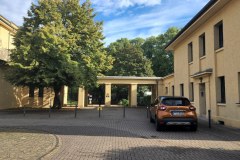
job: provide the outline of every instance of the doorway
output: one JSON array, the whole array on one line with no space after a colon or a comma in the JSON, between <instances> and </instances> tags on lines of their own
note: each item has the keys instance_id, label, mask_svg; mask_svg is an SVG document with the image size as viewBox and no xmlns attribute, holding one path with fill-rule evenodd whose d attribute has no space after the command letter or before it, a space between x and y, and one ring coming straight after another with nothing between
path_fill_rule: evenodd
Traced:
<instances>
[{"instance_id":1,"label":"doorway","mask_svg":"<svg viewBox=\"0 0 240 160\"><path fill-rule=\"evenodd\" d=\"M200 101L199 105L200 103L200 116L206 116L206 94L205 83L201 83L199 86L199 88L200 94L199 92L200 97L199 99Z\"/></svg>"}]
</instances>

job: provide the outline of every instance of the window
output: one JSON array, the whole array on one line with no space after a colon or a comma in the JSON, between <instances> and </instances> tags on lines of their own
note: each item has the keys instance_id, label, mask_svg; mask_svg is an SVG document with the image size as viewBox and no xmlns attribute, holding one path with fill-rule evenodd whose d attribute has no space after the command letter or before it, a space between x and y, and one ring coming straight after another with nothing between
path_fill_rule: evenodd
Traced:
<instances>
[{"instance_id":1,"label":"window","mask_svg":"<svg viewBox=\"0 0 240 160\"><path fill-rule=\"evenodd\" d=\"M226 103L225 87L225 77L223 76L219 77L218 78L218 95L217 93L218 97L217 98L219 103Z\"/></svg>"},{"instance_id":2,"label":"window","mask_svg":"<svg viewBox=\"0 0 240 160\"><path fill-rule=\"evenodd\" d=\"M214 28L214 37L215 43L214 41L215 46L215 50L223 47L223 22L221 21L215 25Z\"/></svg>"},{"instance_id":3,"label":"window","mask_svg":"<svg viewBox=\"0 0 240 160\"><path fill-rule=\"evenodd\" d=\"M201 57L205 56L206 52L205 38L205 33L204 33L200 36L199 37L199 51L200 57Z\"/></svg>"},{"instance_id":4,"label":"window","mask_svg":"<svg viewBox=\"0 0 240 160\"><path fill-rule=\"evenodd\" d=\"M180 84L180 96L184 96L184 84Z\"/></svg>"},{"instance_id":5,"label":"window","mask_svg":"<svg viewBox=\"0 0 240 160\"><path fill-rule=\"evenodd\" d=\"M42 99L44 92L44 87L39 87L38 97L41 97Z\"/></svg>"},{"instance_id":6,"label":"window","mask_svg":"<svg viewBox=\"0 0 240 160\"><path fill-rule=\"evenodd\" d=\"M193 61L193 47L192 42L188 44L188 61L189 63Z\"/></svg>"},{"instance_id":7,"label":"window","mask_svg":"<svg viewBox=\"0 0 240 160\"><path fill-rule=\"evenodd\" d=\"M195 83L191 82L189 88L189 99L192 103L194 100L194 84Z\"/></svg>"},{"instance_id":8,"label":"window","mask_svg":"<svg viewBox=\"0 0 240 160\"><path fill-rule=\"evenodd\" d=\"M169 106L186 106L190 105L190 103L188 99L184 98L164 98L162 101L163 104Z\"/></svg>"},{"instance_id":9,"label":"window","mask_svg":"<svg viewBox=\"0 0 240 160\"><path fill-rule=\"evenodd\" d=\"M165 87L165 94L168 95L168 87Z\"/></svg>"},{"instance_id":10,"label":"window","mask_svg":"<svg viewBox=\"0 0 240 160\"><path fill-rule=\"evenodd\" d=\"M175 94L175 90L173 85L172 87L172 96L176 95Z\"/></svg>"}]
</instances>

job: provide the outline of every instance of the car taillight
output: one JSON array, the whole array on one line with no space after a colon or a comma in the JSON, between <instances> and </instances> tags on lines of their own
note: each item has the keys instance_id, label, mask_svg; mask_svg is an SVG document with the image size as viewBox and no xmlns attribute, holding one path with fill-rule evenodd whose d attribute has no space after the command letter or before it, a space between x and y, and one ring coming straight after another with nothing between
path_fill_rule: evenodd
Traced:
<instances>
[{"instance_id":1,"label":"car taillight","mask_svg":"<svg viewBox=\"0 0 240 160\"><path fill-rule=\"evenodd\" d=\"M161 106L160 105L159 110L163 111L166 110L167 107L165 106Z\"/></svg>"},{"instance_id":2,"label":"car taillight","mask_svg":"<svg viewBox=\"0 0 240 160\"><path fill-rule=\"evenodd\" d=\"M189 110L194 111L197 109L193 106L191 106L190 105Z\"/></svg>"}]
</instances>

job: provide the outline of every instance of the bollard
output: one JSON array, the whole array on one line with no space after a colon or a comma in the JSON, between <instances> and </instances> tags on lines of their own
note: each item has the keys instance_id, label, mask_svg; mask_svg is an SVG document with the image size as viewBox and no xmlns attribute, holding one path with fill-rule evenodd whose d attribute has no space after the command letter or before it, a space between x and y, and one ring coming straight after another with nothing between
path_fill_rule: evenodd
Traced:
<instances>
[{"instance_id":1,"label":"bollard","mask_svg":"<svg viewBox=\"0 0 240 160\"><path fill-rule=\"evenodd\" d=\"M124 104L123 111L123 115L124 119L125 117L126 113L125 115L126 111L126 106Z\"/></svg>"},{"instance_id":2,"label":"bollard","mask_svg":"<svg viewBox=\"0 0 240 160\"><path fill-rule=\"evenodd\" d=\"M26 109L24 105L23 110L24 118L26 114Z\"/></svg>"},{"instance_id":3,"label":"bollard","mask_svg":"<svg viewBox=\"0 0 240 160\"><path fill-rule=\"evenodd\" d=\"M75 119L77 116L77 108L78 106L76 104L75 109Z\"/></svg>"},{"instance_id":4,"label":"bollard","mask_svg":"<svg viewBox=\"0 0 240 160\"><path fill-rule=\"evenodd\" d=\"M98 108L99 112L99 119L101 116L101 106L100 104Z\"/></svg>"},{"instance_id":5,"label":"bollard","mask_svg":"<svg viewBox=\"0 0 240 160\"><path fill-rule=\"evenodd\" d=\"M147 119L149 116L149 107L147 105Z\"/></svg>"},{"instance_id":6,"label":"bollard","mask_svg":"<svg viewBox=\"0 0 240 160\"><path fill-rule=\"evenodd\" d=\"M211 127L211 110L208 110L208 123L210 129Z\"/></svg>"},{"instance_id":7,"label":"bollard","mask_svg":"<svg viewBox=\"0 0 240 160\"><path fill-rule=\"evenodd\" d=\"M51 105L49 108L49 119L51 116Z\"/></svg>"}]
</instances>

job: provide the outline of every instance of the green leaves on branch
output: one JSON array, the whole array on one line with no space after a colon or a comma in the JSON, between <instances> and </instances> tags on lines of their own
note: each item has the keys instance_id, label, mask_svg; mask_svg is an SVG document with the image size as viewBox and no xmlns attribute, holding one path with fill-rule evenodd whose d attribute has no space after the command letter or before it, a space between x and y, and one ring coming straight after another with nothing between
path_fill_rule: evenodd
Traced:
<instances>
[{"instance_id":1,"label":"green leaves on branch","mask_svg":"<svg viewBox=\"0 0 240 160\"><path fill-rule=\"evenodd\" d=\"M7 76L8 80L15 85L20 85L51 86L49 87L66 85L69 86L81 86L94 85L96 84L97 76L101 74L101 72L111 69L112 63L113 61L111 56L107 56L103 46L102 23L96 22L94 20L94 12L89 1L87 1L81 5L78 0L39 0L37 4L33 4L28 12L28 17L25 17L23 26L19 28L14 40L16 48L12 50L11 59L9 63L11 72Z\"/></svg>"},{"instance_id":2,"label":"green leaves on branch","mask_svg":"<svg viewBox=\"0 0 240 160\"><path fill-rule=\"evenodd\" d=\"M143 51L144 49L144 54L152 63L152 68L155 76L162 77L167 75L173 73L173 53L168 51L165 51L165 47L170 40L179 32L179 29L175 27L174 27L167 29L166 33L158 35L159 36L154 37L154 36L147 38L142 46Z\"/></svg>"},{"instance_id":3,"label":"green leaves on branch","mask_svg":"<svg viewBox=\"0 0 240 160\"><path fill-rule=\"evenodd\" d=\"M155 36L150 37L145 40L141 38L137 38L130 40L124 38L120 39L115 42L111 43L107 48L108 54L113 56L115 60L113 64L113 68L106 74L113 76L113 75L118 76L150 76L154 75L155 76L162 77L167 75L173 73L173 53L165 51L165 47L170 40L179 32L179 28L174 27L167 29L166 33Z\"/></svg>"},{"instance_id":4,"label":"green leaves on branch","mask_svg":"<svg viewBox=\"0 0 240 160\"><path fill-rule=\"evenodd\" d=\"M144 57L143 50L141 49L142 39L135 39L134 41L130 41L127 39L121 39L111 44L110 44L107 49L108 54L110 54L115 59L113 64L113 68L106 74L113 76L152 76L153 73L151 67L151 63L148 59Z\"/></svg>"}]
</instances>

